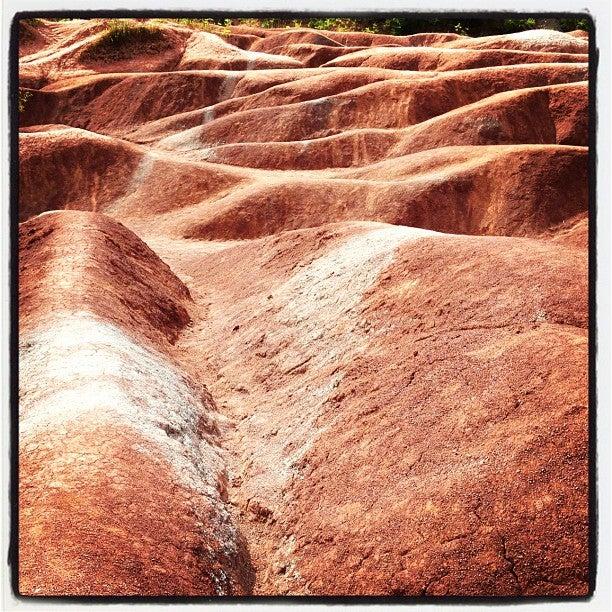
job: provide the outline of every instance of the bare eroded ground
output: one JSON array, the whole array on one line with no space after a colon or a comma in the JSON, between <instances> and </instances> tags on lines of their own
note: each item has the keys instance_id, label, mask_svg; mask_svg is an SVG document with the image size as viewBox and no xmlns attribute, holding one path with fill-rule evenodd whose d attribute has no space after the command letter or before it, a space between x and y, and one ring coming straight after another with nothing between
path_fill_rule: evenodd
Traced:
<instances>
[{"instance_id":1,"label":"bare eroded ground","mask_svg":"<svg viewBox=\"0 0 612 612\"><path fill-rule=\"evenodd\" d=\"M110 53L95 48L104 20L26 23L21 30L20 84L28 93L20 129L20 587L23 594L272 595L585 595L588 589L587 424L587 199L588 40L581 34L540 31L476 39L450 34L389 35L233 27L222 36L165 22L152 43L129 43Z\"/></svg>"}]
</instances>

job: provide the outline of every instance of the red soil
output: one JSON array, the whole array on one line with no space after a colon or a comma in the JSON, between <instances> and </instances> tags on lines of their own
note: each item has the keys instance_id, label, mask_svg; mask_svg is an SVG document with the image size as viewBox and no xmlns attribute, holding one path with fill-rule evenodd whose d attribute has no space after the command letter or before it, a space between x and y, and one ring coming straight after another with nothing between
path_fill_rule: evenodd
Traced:
<instances>
[{"instance_id":1,"label":"red soil","mask_svg":"<svg viewBox=\"0 0 612 612\"><path fill-rule=\"evenodd\" d=\"M443 43L445 47L468 49L514 49L524 51L532 51L562 53L588 53L588 37L577 37L571 34L549 30L534 30L525 32L476 38L464 38Z\"/></svg>"},{"instance_id":2,"label":"red soil","mask_svg":"<svg viewBox=\"0 0 612 612\"><path fill-rule=\"evenodd\" d=\"M437 71L460 70L493 66L536 63L587 62L589 57L585 54L563 53L546 53L540 52L492 49L488 50L476 50L436 48L407 48L399 49L392 47L376 47L362 50L339 57L325 64L326 67L337 66L362 66L404 70L424 70Z\"/></svg>"},{"instance_id":3,"label":"red soil","mask_svg":"<svg viewBox=\"0 0 612 612\"><path fill-rule=\"evenodd\" d=\"M21 339L20 468L20 557L19 576L21 593L37 595L125 595L242 594L250 589L249 565L237 532L228 519L220 491L215 497L183 484L172 459L161 454L155 437L191 435L201 439L200 446L215 444L204 431L178 432L171 423L155 422L152 434L122 417L130 398L142 396L139 377L147 363L132 351L124 355L118 341L135 342L154 359L173 361L172 345L191 319L188 311L193 305L188 289L143 242L117 222L99 214L63 212L36 217L20 227L20 333ZM111 354L118 367L114 377L100 370L73 372L69 369L59 376L62 391L51 374L54 367L64 367L69 356L55 353L41 367L37 362L38 352L46 348L45 332L53 333L65 320L70 327L58 339L58 353L76 335L71 352L81 351L91 330L103 337L106 329L117 330ZM205 389L199 389L202 428L216 408ZM135 405L127 416L147 424L149 405ZM99 339L89 345L99 361L111 350ZM117 406L113 383L125 393L124 406ZM50 430L39 423L53 404Z\"/></svg>"},{"instance_id":4,"label":"red soil","mask_svg":"<svg viewBox=\"0 0 612 612\"><path fill-rule=\"evenodd\" d=\"M582 82L575 84L522 89L494 95L407 128L387 129L364 128L345 131L337 135L310 140L304 141L229 144L217 146L207 158L218 163L269 169L318 169L364 165L388 157L394 157L442 146L521 143L586 145L588 138L587 112L588 104L588 83Z\"/></svg>"},{"instance_id":5,"label":"red soil","mask_svg":"<svg viewBox=\"0 0 612 612\"><path fill-rule=\"evenodd\" d=\"M375 595L584 595L588 589L587 451L588 37L542 31L476 39L452 34L384 35L235 26L217 35L165 22L157 45L131 44L105 56L90 52L106 26L101 20L28 24L20 41L20 85L32 92L20 120L20 591L25 594L241 595L248 594Z\"/></svg>"}]
</instances>

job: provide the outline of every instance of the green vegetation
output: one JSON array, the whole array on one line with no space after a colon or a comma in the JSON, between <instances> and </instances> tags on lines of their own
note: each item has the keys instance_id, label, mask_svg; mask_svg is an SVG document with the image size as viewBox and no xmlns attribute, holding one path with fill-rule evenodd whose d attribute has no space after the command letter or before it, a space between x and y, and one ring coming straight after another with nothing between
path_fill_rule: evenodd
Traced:
<instances>
[{"instance_id":1,"label":"green vegetation","mask_svg":"<svg viewBox=\"0 0 612 612\"><path fill-rule=\"evenodd\" d=\"M122 45L137 42L139 43L159 40L161 36L160 29L154 26L137 23L127 19L115 19L107 21L107 29L97 40L97 45L107 45L111 47L118 47Z\"/></svg>"},{"instance_id":2,"label":"green vegetation","mask_svg":"<svg viewBox=\"0 0 612 612\"><path fill-rule=\"evenodd\" d=\"M28 18L21 20L21 21L30 26L35 27L39 26L43 24L42 20L38 18Z\"/></svg>"},{"instance_id":3,"label":"green vegetation","mask_svg":"<svg viewBox=\"0 0 612 612\"><path fill-rule=\"evenodd\" d=\"M227 36L231 33L230 26L234 21L230 19L195 19L181 18L172 20L174 22L191 28L198 29L223 36ZM233 20L237 22L241 20Z\"/></svg>"},{"instance_id":4,"label":"green vegetation","mask_svg":"<svg viewBox=\"0 0 612 612\"><path fill-rule=\"evenodd\" d=\"M571 31L579 29L589 32L591 25L589 19L585 18L573 18L569 19L559 19L561 31Z\"/></svg>"},{"instance_id":5,"label":"green vegetation","mask_svg":"<svg viewBox=\"0 0 612 612\"><path fill-rule=\"evenodd\" d=\"M21 114L24 112L28 101L32 95L30 91L19 89L18 96L18 110Z\"/></svg>"},{"instance_id":6,"label":"green vegetation","mask_svg":"<svg viewBox=\"0 0 612 612\"><path fill-rule=\"evenodd\" d=\"M229 25L244 25L265 28L306 28L335 31L359 31L382 34L405 35L423 32L448 32L472 36L481 36L510 33L539 28L553 29L563 31L570 31L578 29L589 31L590 23L589 18L581 17L560 19L540 18L526 18L516 19L432 17L401 17L383 19L334 17L281 19L273 18L196 19L179 19L174 21L193 27L197 27L223 35L223 30L229 31Z\"/></svg>"},{"instance_id":7,"label":"green vegetation","mask_svg":"<svg viewBox=\"0 0 612 612\"><path fill-rule=\"evenodd\" d=\"M162 38L162 33L155 23L171 22L224 36L230 35L230 25L243 25L264 28L306 28L335 31L358 31L381 34L404 35L425 32L447 32L473 36L483 36L510 33L540 28L568 31L580 29L590 31L591 23L589 18L580 16L565 18L525 18L419 17L415 15L386 18L332 17L312 17L284 19L280 18L206 18L149 19L147 24L138 23L131 19L113 19L108 21L107 31L94 44L101 49L115 49L128 44L157 42ZM41 20L33 18L23 20L33 26L40 24ZM65 19L48 19L52 21L70 21Z\"/></svg>"},{"instance_id":8,"label":"green vegetation","mask_svg":"<svg viewBox=\"0 0 612 612\"><path fill-rule=\"evenodd\" d=\"M101 56L110 57L116 59L122 59L136 49L142 50L159 51L160 43L164 43L164 35L161 29L154 25L138 23L130 19L114 19L107 22L106 29L84 52L84 57L91 59Z\"/></svg>"}]
</instances>

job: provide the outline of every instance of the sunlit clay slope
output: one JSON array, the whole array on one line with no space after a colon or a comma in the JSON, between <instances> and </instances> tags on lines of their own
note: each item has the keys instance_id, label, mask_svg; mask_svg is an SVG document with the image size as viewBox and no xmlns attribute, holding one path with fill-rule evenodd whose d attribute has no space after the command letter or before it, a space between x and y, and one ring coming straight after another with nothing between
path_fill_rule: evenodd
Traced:
<instances>
[{"instance_id":1,"label":"sunlit clay slope","mask_svg":"<svg viewBox=\"0 0 612 612\"><path fill-rule=\"evenodd\" d=\"M218 443L216 405L201 383L190 378L174 359L173 344L190 318L191 299L187 288L143 242L114 220L94 213L65 212L45 214L22 225L20 232L20 587L25 594L235 594L249 591L249 563L238 530L227 508L227 470Z\"/></svg>"},{"instance_id":2,"label":"sunlit clay slope","mask_svg":"<svg viewBox=\"0 0 612 612\"><path fill-rule=\"evenodd\" d=\"M105 20L35 21L20 28L19 307L19 587L25 595L575 595L588 593L588 36L538 30L482 38L428 33L399 37L366 33L230 26L217 33L150 19L145 35L104 45Z\"/></svg>"}]
</instances>

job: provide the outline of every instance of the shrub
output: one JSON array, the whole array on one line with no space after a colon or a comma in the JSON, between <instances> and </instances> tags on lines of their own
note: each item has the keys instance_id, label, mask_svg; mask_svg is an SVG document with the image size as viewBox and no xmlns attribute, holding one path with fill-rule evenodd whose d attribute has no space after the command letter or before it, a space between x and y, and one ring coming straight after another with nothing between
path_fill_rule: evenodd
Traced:
<instances>
[{"instance_id":1,"label":"shrub","mask_svg":"<svg viewBox=\"0 0 612 612\"><path fill-rule=\"evenodd\" d=\"M31 92L27 90L19 89L18 96L18 109L19 113L23 113L25 111L28 101L31 97Z\"/></svg>"},{"instance_id":2,"label":"shrub","mask_svg":"<svg viewBox=\"0 0 612 612\"><path fill-rule=\"evenodd\" d=\"M298 27L334 31L359 31L382 34L405 35L423 32L449 32L473 36L481 36L512 33L542 27L567 31L578 29L590 30L590 22L589 18L579 16L549 20L532 17L522 18L423 17L416 16L401 16L383 19L369 18L336 18L330 17L283 19L269 18L261 19L253 18L224 20L235 25L246 25L265 28L283 28ZM545 20L550 23L542 25Z\"/></svg>"},{"instance_id":3,"label":"shrub","mask_svg":"<svg viewBox=\"0 0 612 612\"><path fill-rule=\"evenodd\" d=\"M128 19L114 19L108 21L106 29L101 35L88 46L84 53L85 58L93 59L100 56L111 57L118 59L124 58L137 48L141 51L140 47L145 46L151 51L157 51L164 40L164 33L159 27L147 24L136 23Z\"/></svg>"},{"instance_id":4,"label":"shrub","mask_svg":"<svg viewBox=\"0 0 612 612\"><path fill-rule=\"evenodd\" d=\"M589 32L591 28L591 24L589 18L573 18L569 19L559 19L561 30L564 31L571 31L580 29Z\"/></svg>"},{"instance_id":5,"label":"shrub","mask_svg":"<svg viewBox=\"0 0 612 612\"><path fill-rule=\"evenodd\" d=\"M233 23L231 19L224 19L220 20L210 19L197 19L181 18L174 20L174 22L189 27L224 36L228 36L232 33L229 26Z\"/></svg>"}]
</instances>

